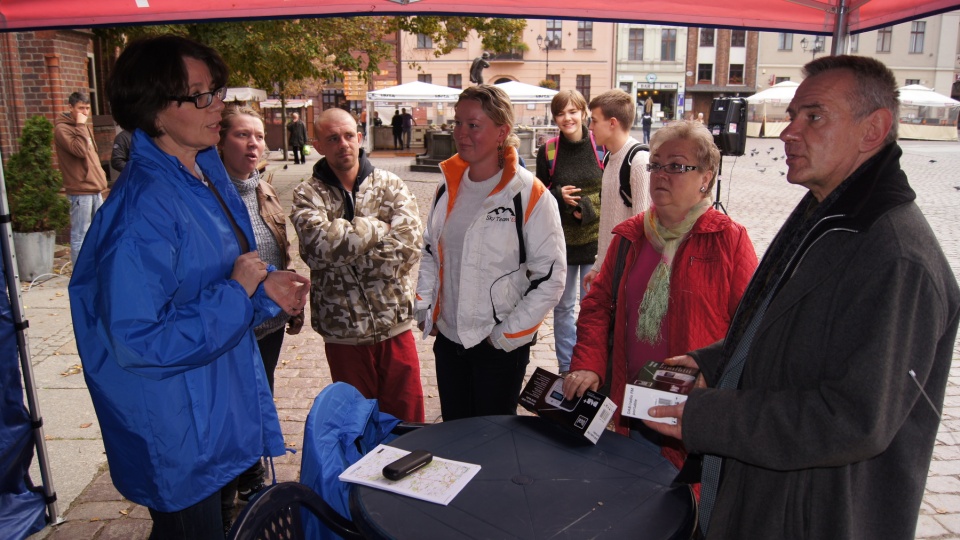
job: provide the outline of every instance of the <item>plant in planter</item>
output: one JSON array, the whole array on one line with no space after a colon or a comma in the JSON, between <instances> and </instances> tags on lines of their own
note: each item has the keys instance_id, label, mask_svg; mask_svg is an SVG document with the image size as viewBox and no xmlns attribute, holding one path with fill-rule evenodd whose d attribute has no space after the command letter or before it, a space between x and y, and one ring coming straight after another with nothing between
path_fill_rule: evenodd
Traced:
<instances>
[{"instance_id":1,"label":"plant in planter","mask_svg":"<svg viewBox=\"0 0 960 540\"><path fill-rule=\"evenodd\" d=\"M544 79L539 82L540 87L549 89L554 90L558 90L558 85L555 80L549 79Z\"/></svg>"},{"instance_id":2,"label":"plant in planter","mask_svg":"<svg viewBox=\"0 0 960 540\"><path fill-rule=\"evenodd\" d=\"M31 280L43 273L50 272L53 262L54 243L56 231L69 225L70 206L66 198L60 195L62 180L60 172L53 167L52 158L53 124L43 116L35 116L27 120L19 141L19 150L10 157L4 169L5 181L12 218L12 226L19 270L22 277Z\"/></svg>"}]
</instances>

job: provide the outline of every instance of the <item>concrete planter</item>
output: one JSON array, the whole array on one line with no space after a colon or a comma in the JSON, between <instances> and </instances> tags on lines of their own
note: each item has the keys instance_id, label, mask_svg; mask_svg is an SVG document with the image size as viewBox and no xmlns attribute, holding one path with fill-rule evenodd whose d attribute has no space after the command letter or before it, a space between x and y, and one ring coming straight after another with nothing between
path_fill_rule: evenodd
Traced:
<instances>
[{"instance_id":1,"label":"concrete planter","mask_svg":"<svg viewBox=\"0 0 960 540\"><path fill-rule=\"evenodd\" d=\"M45 231L30 233L13 232L16 260L21 281L32 281L41 275L52 271L55 246L55 231Z\"/></svg>"}]
</instances>

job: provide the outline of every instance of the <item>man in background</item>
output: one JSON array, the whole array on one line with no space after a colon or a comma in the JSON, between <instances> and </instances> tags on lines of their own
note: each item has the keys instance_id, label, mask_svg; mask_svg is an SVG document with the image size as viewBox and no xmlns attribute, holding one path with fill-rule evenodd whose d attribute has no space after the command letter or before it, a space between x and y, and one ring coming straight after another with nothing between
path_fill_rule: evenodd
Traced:
<instances>
[{"instance_id":1,"label":"man in background","mask_svg":"<svg viewBox=\"0 0 960 540\"><path fill-rule=\"evenodd\" d=\"M650 202L648 187L649 176L645 169L649 161L649 151L635 148L641 144L629 134L636 111L636 106L631 96L622 90L614 89L603 93L593 98L588 105L591 120L590 128L597 143L605 146L608 152L605 158L601 192L601 206L599 224L598 251L596 263L583 279L584 288L588 290L599 271L612 238L612 230L617 224L646 210ZM629 167L628 184L621 186L623 177L621 170Z\"/></svg>"},{"instance_id":2,"label":"man in background","mask_svg":"<svg viewBox=\"0 0 960 540\"><path fill-rule=\"evenodd\" d=\"M299 114L294 112L291 116L291 122L287 125L288 135L288 142L293 153L294 159L294 164L305 163L305 157L302 149L307 142L307 137L305 125L300 119Z\"/></svg>"},{"instance_id":3,"label":"man in background","mask_svg":"<svg viewBox=\"0 0 960 540\"><path fill-rule=\"evenodd\" d=\"M415 120L411 114L407 112L405 108L401 108L401 113L402 123L403 141L407 149L411 149L412 127L417 124Z\"/></svg>"},{"instance_id":4,"label":"man in background","mask_svg":"<svg viewBox=\"0 0 960 540\"><path fill-rule=\"evenodd\" d=\"M102 192L107 189L107 181L105 172L100 163L98 148L95 141L91 127L87 124L91 109L90 98L86 93L74 92L69 97L70 110L61 114L56 118L54 131L56 152L66 194L71 206L70 216L71 226L70 240L71 254L71 263L75 264L85 236L97 211L103 203Z\"/></svg>"}]
</instances>

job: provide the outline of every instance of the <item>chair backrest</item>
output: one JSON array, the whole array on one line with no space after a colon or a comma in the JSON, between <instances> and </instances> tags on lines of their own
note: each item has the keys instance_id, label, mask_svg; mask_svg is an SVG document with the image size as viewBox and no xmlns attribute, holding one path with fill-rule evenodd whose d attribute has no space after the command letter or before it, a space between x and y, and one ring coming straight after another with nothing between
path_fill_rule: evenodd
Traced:
<instances>
[{"instance_id":1,"label":"chair backrest","mask_svg":"<svg viewBox=\"0 0 960 540\"><path fill-rule=\"evenodd\" d=\"M238 517L230 531L228 540L292 540L305 538L301 516L301 511L308 511L314 515L333 532L346 539L361 539L360 535L354 524L333 510L320 496L307 486L297 482L281 482L266 487L247 505Z\"/></svg>"}]
</instances>

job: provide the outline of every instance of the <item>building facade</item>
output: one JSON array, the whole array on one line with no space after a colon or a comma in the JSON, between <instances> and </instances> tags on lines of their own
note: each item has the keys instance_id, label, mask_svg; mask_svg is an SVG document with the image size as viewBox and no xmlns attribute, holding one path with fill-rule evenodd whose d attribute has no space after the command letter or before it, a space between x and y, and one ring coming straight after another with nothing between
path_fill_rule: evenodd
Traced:
<instances>
[{"instance_id":1,"label":"building facade","mask_svg":"<svg viewBox=\"0 0 960 540\"><path fill-rule=\"evenodd\" d=\"M527 20L527 26L523 33L524 49L501 54L491 54L487 61L491 65L482 71L484 82L491 85L512 80L540 87L543 81L551 81L554 89L577 89L588 99L613 87L613 66L609 60L613 46L614 23L559 20ZM464 88L471 85L469 73L473 60L483 54L481 39L474 33L454 51L438 58L434 56L435 49L427 36L405 33L400 36L399 52L402 82L419 81L456 88ZM421 103L413 110L419 124L442 124L451 122L453 118L452 105ZM544 105L516 105L515 110L516 119L519 124L540 125L553 122Z\"/></svg>"},{"instance_id":2,"label":"building facade","mask_svg":"<svg viewBox=\"0 0 960 540\"><path fill-rule=\"evenodd\" d=\"M104 87L104 63L90 31L84 30L46 30L41 31L0 33L0 152L5 162L18 148L18 139L27 118L38 115L44 116L53 124L56 116L69 109L68 100L70 94L77 91L88 93L91 97L92 119L102 162L106 170L115 132L111 117L106 114Z\"/></svg>"},{"instance_id":3,"label":"building facade","mask_svg":"<svg viewBox=\"0 0 960 540\"><path fill-rule=\"evenodd\" d=\"M843 49L844 53L872 57L884 63L894 72L899 86L919 84L932 89L938 93L960 99L960 10L849 36ZM779 82L787 80L798 82L802 80L801 69L804 64L831 51L833 43L832 37L785 33L764 32L760 37L758 66L759 72L757 91L761 91Z\"/></svg>"},{"instance_id":4,"label":"building facade","mask_svg":"<svg viewBox=\"0 0 960 540\"><path fill-rule=\"evenodd\" d=\"M685 76L687 87L687 108L695 119L701 112L705 119L709 117L714 99L720 97L745 97L757 92L757 71L760 37L760 32L741 30L702 28L690 28L687 35L687 47L688 51Z\"/></svg>"},{"instance_id":5,"label":"building facade","mask_svg":"<svg viewBox=\"0 0 960 540\"><path fill-rule=\"evenodd\" d=\"M616 86L635 97L638 108L634 126L639 126L647 98L653 99L653 122L665 122L684 118L687 98L685 93L686 83L684 74L689 51L686 45L689 29L682 27L656 25L618 24L616 31L616 47L613 52L616 66Z\"/></svg>"}]
</instances>

